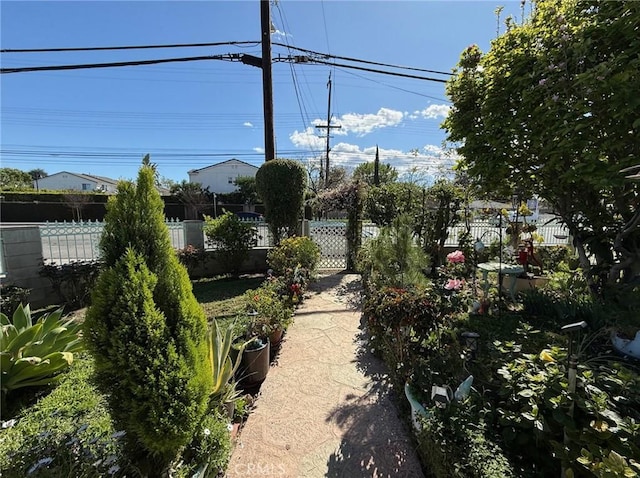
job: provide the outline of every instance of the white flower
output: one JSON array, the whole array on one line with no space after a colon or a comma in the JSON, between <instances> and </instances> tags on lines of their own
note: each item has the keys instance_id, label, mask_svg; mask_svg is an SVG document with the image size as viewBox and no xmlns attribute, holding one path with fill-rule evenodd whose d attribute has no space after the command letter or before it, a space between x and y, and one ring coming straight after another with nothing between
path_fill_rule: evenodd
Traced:
<instances>
[{"instance_id":1,"label":"white flower","mask_svg":"<svg viewBox=\"0 0 640 478\"><path fill-rule=\"evenodd\" d=\"M204 429L204 434L205 436L209 436L211 432L209 432L211 431L207 428Z\"/></svg>"},{"instance_id":2,"label":"white flower","mask_svg":"<svg viewBox=\"0 0 640 478\"><path fill-rule=\"evenodd\" d=\"M227 425L227 429L230 433L233 429L233 425L232 423L228 423Z\"/></svg>"}]
</instances>

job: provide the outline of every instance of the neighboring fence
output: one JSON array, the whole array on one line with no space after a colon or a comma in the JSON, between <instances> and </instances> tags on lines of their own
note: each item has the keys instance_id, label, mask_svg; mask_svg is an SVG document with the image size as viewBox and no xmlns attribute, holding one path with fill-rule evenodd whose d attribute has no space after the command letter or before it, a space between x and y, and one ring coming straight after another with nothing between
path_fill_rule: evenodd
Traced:
<instances>
[{"instance_id":1,"label":"neighboring fence","mask_svg":"<svg viewBox=\"0 0 640 478\"><path fill-rule=\"evenodd\" d=\"M64 222L43 223L39 228L42 243L43 259L45 263L63 264L76 261L98 260L100 255L99 244L104 228L104 223L96 221L76 222ZM175 219L167 221L173 248L183 248L185 244L183 223Z\"/></svg>"},{"instance_id":2,"label":"neighboring fence","mask_svg":"<svg viewBox=\"0 0 640 478\"><path fill-rule=\"evenodd\" d=\"M320 248L320 254L319 269L344 269L346 266L346 254L347 250L346 231L346 222L342 221L327 221L309 221L309 236Z\"/></svg>"},{"instance_id":3,"label":"neighboring fence","mask_svg":"<svg viewBox=\"0 0 640 478\"><path fill-rule=\"evenodd\" d=\"M45 262L61 264L74 261L95 260L99 258L99 243L104 227L104 222L61 222L45 223L39 227L42 242L43 258ZM320 269L337 269L346 267L346 220L330 220L328 221L309 221L309 236L320 246L321 252ZM561 245L571 244L567 229L555 221L544 223L540 221L536 233L543 237L542 246ZM471 235L474 240L480 238L487 244L499 239L500 235L506 240L506 223L500 227L496 223L475 221L471 226ZM187 231L186 223L174 219L167 222L173 247L180 250L185 247ZM274 246L266 221L250 221L258 233L257 248L265 248ZM450 247L457 247L459 234L466 230L462 224L451 228L445 246ZM362 233L363 243L379 235L379 227L372 223L364 223ZM214 250L204 235L205 249ZM199 237L201 233L195 230Z\"/></svg>"},{"instance_id":4,"label":"neighboring fence","mask_svg":"<svg viewBox=\"0 0 640 478\"><path fill-rule=\"evenodd\" d=\"M535 234L539 235L543 238L543 242L538 245L542 246L571 245L568 229L555 219L550 219L546 221L539 221L536 223L537 227ZM506 231L507 223L505 220L501 228L499 222L495 221L474 221L470 227L471 236L473 240L480 239L487 244L499 239L502 234L502 239L506 240L507 235ZM466 229L464 225L458 225L449 229L449 234L445 244L446 247L453 247L457 246L459 237Z\"/></svg>"}]
</instances>

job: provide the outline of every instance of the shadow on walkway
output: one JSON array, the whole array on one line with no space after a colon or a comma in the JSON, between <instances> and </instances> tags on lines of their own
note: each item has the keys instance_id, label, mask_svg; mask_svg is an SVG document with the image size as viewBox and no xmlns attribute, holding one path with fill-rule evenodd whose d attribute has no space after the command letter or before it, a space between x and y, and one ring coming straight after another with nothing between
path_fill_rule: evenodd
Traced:
<instances>
[{"instance_id":1,"label":"shadow on walkway","mask_svg":"<svg viewBox=\"0 0 640 478\"><path fill-rule=\"evenodd\" d=\"M327 476L332 478L363 477L389 478L396 477L424 477L414 449L414 442L409 438L408 429L398 416L398 412L394 401L398 398L392 390L385 364L368 350L365 322L361 320L359 333L355 336L356 350L355 367L372 382L369 390L363 395L348 395L343 403L332 411L325 420L335 424L340 430L342 439L337 450L331 454L327 462Z\"/></svg>"}]
</instances>

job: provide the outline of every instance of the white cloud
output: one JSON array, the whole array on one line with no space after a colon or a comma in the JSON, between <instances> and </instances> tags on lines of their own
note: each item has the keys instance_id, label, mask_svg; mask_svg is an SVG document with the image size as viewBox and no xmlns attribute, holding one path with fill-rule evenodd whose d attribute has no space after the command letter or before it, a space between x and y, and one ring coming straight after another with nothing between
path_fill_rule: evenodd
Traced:
<instances>
[{"instance_id":1,"label":"white cloud","mask_svg":"<svg viewBox=\"0 0 640 478\"><path fill-rule=\"evenodd\" d=\"M244 121L243 126L249 127L253 127L253 124L250 122L245 122Z\"/></svg>"},{"instance_id":2,"label":"white cloud","mask_svg":"<svg viewBox=\"0 0 640 478\"><path fill-rule=\"evenodd\" d=\"M352 144L341 142L332 147L332 152L336 153L339 152L343 152L350 153L359 152L360 150L359 146Z\"/></svg>"},{"instance_id":3,"label":"white cloud","mask_svg":"<svg viewBox=\"0 0 640 478\"><path fill-rule=\"evenodd\" d=\"M253 150L254 151L258 153L263 154L264 152L264 148L260 147L254 147Z\"/></svg>"},{"instance_id":4,"label":"white cloud","mask_svg":"<svg viewBox=\"0 0 640 478\"><path fill-rule=\"evenodd\" d=\"M300 132L296 130L288 137L294 145L299 148L315 150L324 150L325 141L326 140L316 135L313 127L307 127L304 131Z\"/></svg>"},{"instance_id":5,"label":"white cloud","mask_svg":"<svg viewBox=\"0 0 640 478\"><path fill-rule=\"evenodd\" d=\"M435 119L440 118L444 118L447 116L450 109L450 106L442 104L432 104L428 106L428 107L421 111L417 111L413 114L420 114L424 118Z\"/></svg>"},{"instance_id":6,"label":"white cloud","mask_svg":"<svg viewBox=\"0 0 640 478\"><path fill-rule=\"evenodd\" d=\"M272 25L271 30L271 35L274 37L284 38L289 37L293 37L293 35L289 33L287 33L276 28Z\"/></svg>"},{"instance_id":7,"label":"white cloud","mask_svg":"<svg viewBox=\"0 0 640 478\"><path fill-rule=\"evenodd\" d=\"M403 112L383 107L379 109L377 113L373 114L368 114L348 113L343 115L338 119L337 123L341 125L342 129L332 131L336 134L347 134L353 132L359 136L363 136L370 133L376 129L399 125L405 116Z\"/></svg>"},{"instance_id":8,"label":"white cloud","mask_svg":"<svg viewBox=\"0 0 640 478\"><path fill-rule=\"evenodd\" d=\"M426 185L432 184L435 178L447 175L452 175L452 167L456 160L456 156L435 145L427 145L419 150L411 152L395 149L389 149L379 148L380 161L385 164L389 164L397 170L401 180L411 181ZM343 142L334 145L331 151L330 162L332 167L343 167L351 171L360 164L373 161L375 157L376 146L361 147L355 144Z\"/></svg>"}]
</instances>

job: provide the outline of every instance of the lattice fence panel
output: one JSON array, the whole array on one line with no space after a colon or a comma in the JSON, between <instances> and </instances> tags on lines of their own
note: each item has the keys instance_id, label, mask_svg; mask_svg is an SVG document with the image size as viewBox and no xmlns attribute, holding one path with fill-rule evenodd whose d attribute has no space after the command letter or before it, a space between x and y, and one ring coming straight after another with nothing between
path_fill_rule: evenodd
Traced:
<instances>
[{"instance_id":1,"label":"lattice fence panel","mask_svg":"<svg viewBox=\"0 0 640 478\"><path fill-rule=\"evenodd\" d=\"M319 245L321 252L321 256L319 264L319 269L344 269L346 266L346 253L347 249L346 232L346 224L341 222L312 222L310 225L310 233L311 239Z\"/></svg>"}]
</instances>

